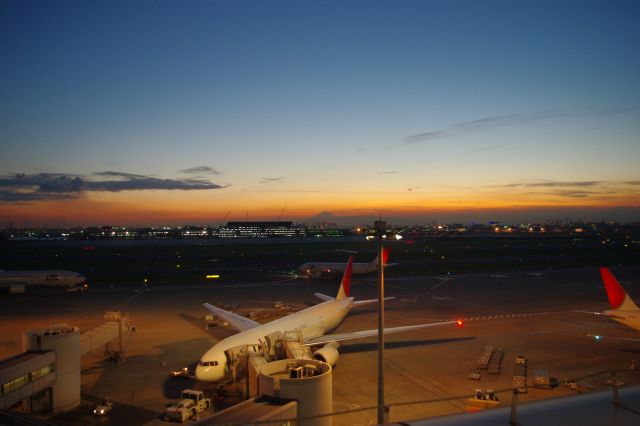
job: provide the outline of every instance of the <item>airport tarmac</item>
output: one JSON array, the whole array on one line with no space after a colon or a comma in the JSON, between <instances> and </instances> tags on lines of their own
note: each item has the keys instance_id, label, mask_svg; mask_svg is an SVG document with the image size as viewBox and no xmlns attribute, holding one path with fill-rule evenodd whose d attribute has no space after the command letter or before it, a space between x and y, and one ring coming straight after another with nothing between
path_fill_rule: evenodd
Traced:
<instances>
[{"instance_id":1,"label":"airport tarmac","mask_svg":"<svg viewBox=\"0 0 640 426\"><path fill-rule=\"evenodd\" d=\"M390 327L466 317L465 327L441 327L388 336L385 354L385 400L390 404L415 401L427 401L469 395L477 388L506 389L511 388L515 355L528 357L530 378L535 369L545 369L560 381L615 369L627 369L634 358L640 361L640 342L594 341L588 334L640 337L636 332L608 319L571 311L575 309L598 311L609 307L597 268L437 276L394 276L391 271L387 274L386 295L397 297L387 303L386 325ZM193 365L208 348L235 331L217 327L205 330L203 302L238 304L241 312L268 307L275 301L305 305L319 303L312 293L335 294L338 284L335 280L287 279L279 281L193 286L171 286L131 289L96 288L85 294L66 294L50 290L18 295L3 294L0 299L0 357L6 357L21 351L21 336L24 331L60 323L76 324L83 332L100 324L105 311L118 310L129 313L138 330L129 343L126 363L119 366L104 361L101 352L83 357L82 388L84 401L90 401L108 396L115 403L113 413L105 420L91 417L90 405L85 405L71 413L55 416L52 421L58 424L141 424L158 422L167 404L176 400L181 389L196 386L189 379L169 377L171 371ZM339 361L333 373L334 412L374 407L377 402L375 337L343 344ZM461 412L466 405L463 398L439 402L391 406L391 420L396 421ZM486 344L501 347L506 352L500 375L487 375L484 370L480 381L467 381L467 373L473 369ZM352 311L338 330L347 331L377 328L376 308L362 307ZM633 298L640 301L639 266L612 269ZM376 420L375 408L334 417L334 425L368 424ZM376 298L375 276L354 279L352 295L358 299ZM522 402L571 394L570 390L561 386L553 390L530 389L528 394L519 396ZM607 374L582 380L585 386L604 388ZM640 384L640 371L617 374L625 382ZM508 392L500 394L507 406L511 398Z\"/></svg>"}]
</instances>

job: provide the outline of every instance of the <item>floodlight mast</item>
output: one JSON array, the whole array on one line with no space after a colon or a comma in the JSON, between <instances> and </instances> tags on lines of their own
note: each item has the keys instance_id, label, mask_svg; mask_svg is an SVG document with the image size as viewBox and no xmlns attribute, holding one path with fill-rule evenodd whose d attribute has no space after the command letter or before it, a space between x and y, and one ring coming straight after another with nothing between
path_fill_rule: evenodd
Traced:
<instances>
[{"instance_id":1,"label":"floodlight mast","mask_svg":"<svg viewBox=\"0 0 640 426\"><path fill-rule=\"evenodd\" d=\"M388 424L388 412L384 402L384 311L384 264L383 241L383 237L386 233L386 221L379 220L374 222L374 226L378 239L378 416L377 420L378 424Z\"/></svg>"}]
</instances>

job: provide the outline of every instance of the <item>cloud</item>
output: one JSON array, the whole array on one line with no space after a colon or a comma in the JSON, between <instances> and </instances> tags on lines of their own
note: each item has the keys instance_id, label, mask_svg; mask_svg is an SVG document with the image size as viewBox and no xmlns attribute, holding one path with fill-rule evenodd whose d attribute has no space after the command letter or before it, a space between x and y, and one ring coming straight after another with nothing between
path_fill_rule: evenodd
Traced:
<instances>
[{"instance_id":1,"label":"cloud","mask_svg":"<svg viewBox=\"0 0 640 426\"><path fill-rule=\"evenodd\" d=\"M535 188L539 187L556 188L585 187L593 187L610 183L606 181L558 181L544 180L546 181L513 183L500 185L492 185L488 187L497 188Z\"/></svg>"},{"instance_id":2,"label":"cloud","mask_svg":"<svg viewBox=\"0 0 640 426\"><path fill-rule=\"evenodd\" d=\"M633 112L637 112L640 108L636 106L630 107L623 107L597 111L583 112L540 111L525 113L517 113L486 117L464 122L454 124L442 129L410 135L403 138L401 145L408 145L422 143L440 139L454 137L463 134L501 127L522 124L526 124L541 121L566 117L589 117L618 114Z\"/></svg>"},{"instance_id":3,"label":"cloud","mask_svg":"<svg viewBox=\"0 0 640 426\"><path fill-rule=\"evenodd\" d=\"M578 198L584 198L597 193L596 193L592 191L558 191L554 194L556 195L565 197Z\"/></svg>"},{"instance_id":4,"label":"cloud","mask_svg":"<svg viewBox=\"0 0 640 426\"><path fill-rule=\"evenodd\" d=\"M521 194L525 194L524 190L529 190L531 195L542 193L553 196L576 198L584 198L592 196L599 196L612 193L612 191L619 192L620 188L620 184L628 184L632 182L595 181L558 181L547 180L543 181L531 182L512 183L500 185L491 185L486 188L502 189L511 191L516 190Z\"/></svg>"},{"instance_id":5,"label":"cloud","mask_svg":"<svg viewBox=\"0 0 640 426\"><path fill-rule=\"evenodd\" d=\"M196 167L189 168L181 170L180 169L180 173L186 174L203 175L207 174L214 175L221 175L222 173L216 169L208 166L198 166Z\"/></svg>"},{"instance_id":6,"label":"cloud","mask_svg":"<svg viewBox=\"0 0 640 426\"><path fill-rule=\"evenodd\" d=\"M283 177L263 177L262 179L261 177L260 183L276 183L281 182L287 178Z\"/></svg>"},{"instance_id":7,"label":"cloud","mask_svg":"<svg viewBox=\"0 0 640 426\"><path fill-rule=\"evenodd\" d=\"M457 136L461 134L479 131L482 130L518 124L528 123L556 118L567 115L566 113L551 111L540 111L529 113L517 113L505 115L486 117L470 121L453 124L444 129L410 135L403 139L403 144L415 144L445 138Z\"/></svg>"},{"instance_id":8,"label":"cloud","mask_svg":"<svg viewBox=\"0 0 640 426\"><path fill-rule=\"evenodd\" d=\"M129 173L109 171L95 173L89 176L55 173L48 173L28 174L22 173L0 176L0 203L13 203L28 202L58 199L79 198L87 192L112 192L146 190L199 190L224 188L225 186L201 179L186 179L182 180L164 179Z\"/></svg>"},{"instance_id":9,"label":"cloud","mask_svg":"<svg viewBox=\"0 0 640 426\"><path fill-rule=\"evenodd\" d=\"M389 170L391 171L383 171L377 173L379 174L397 174L398 172L394 170Z\"/></svg>"},{"instance_id":10,"label":"cloud","mask_svg":"<svg viewBox=\"0 0 640 426\"><path fill-rule=\"evenodd\" d=\"M544 181L542 182L538 182L523 184L523 186L528 187L591 187L600 185L606 183L602 181Z\"/></svg>"}]
</instances>

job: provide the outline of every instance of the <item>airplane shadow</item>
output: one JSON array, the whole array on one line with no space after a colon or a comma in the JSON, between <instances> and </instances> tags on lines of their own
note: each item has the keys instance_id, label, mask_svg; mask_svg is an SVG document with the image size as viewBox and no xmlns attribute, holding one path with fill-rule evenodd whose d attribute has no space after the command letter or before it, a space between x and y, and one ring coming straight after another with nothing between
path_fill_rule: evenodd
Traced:
<instances>
[{"instance_id":1,"label":"airplane shadow","mask_svg":"<svg viewBox=\"0 0 640 426\"><path fill-rule=\"evenodd\" d=\"M238 333L234 329L221 326L214 326L206 330L210 335L214 336L218 340L229 336ZM183 313L178 314L178 316L185 321L195 327L201 330L205 330L204 318L200 317L195 317L191 315Z\"/></svg>"},{"instance_id":2,"label":"airplane shadow","mask_svg":"<svg viewBox=\"0 0 640 426\"><path fill-rule=\"evenodd\" d=\"M177 316L195 327L199 329L204 329L205 327L204 321L203 317L195 317L191 315L183 313L181 313Z\"/></svg>"},{"instance_id":3,"label":"airplane shadow","mask_svg":"<svg viewBox=\"0 0 640 426\"><path fill-rule=\"evenodd\" d=\"M350 310L348 315L349 317L368 314L377 313L377 306L376 308L372 308L368 307L370 308L362 308L354 309ZM390 310L389 308L385 307L385 312Z\"/></svg>"},{"instance_id":4,"label":"airplane shadow","mask_svg":"<svg viewBox=\"0 0 640 426\"><path fill-rule=\"evenodd\" d=\"M385 342L384 349L395 349L436 345L472 340L477 337L473 336L470 337L465 337L441 339L428 339L401 341ZM377 350L377 343L351 343L340 346L339 351L341 354L365 352Z\"/></svg>"}]
</instances>

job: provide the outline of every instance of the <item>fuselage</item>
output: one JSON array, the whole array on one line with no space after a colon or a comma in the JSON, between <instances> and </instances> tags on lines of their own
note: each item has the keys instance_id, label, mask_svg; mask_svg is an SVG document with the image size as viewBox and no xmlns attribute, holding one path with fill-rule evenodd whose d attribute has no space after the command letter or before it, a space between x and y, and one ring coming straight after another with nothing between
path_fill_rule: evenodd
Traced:
<instances>
[{"instance_id":1,"label":"fuselage","mask_svg":"<svg viewBox=\"0 0 640 426\"><path fill-rule=\"evenodd\" d=\"M310 276L333 275L339 275L344 273L347 263L333 262L308 262L299 267L299 271ZM377 271L377 263L370 262L372 263L353 263L352 275L356 275L369 273Z\"/></svg>"},{"instance_id":2,"label":"fuselage","mask_svg":"<svg viewBox=\"0 0 640 426\"><path fill-rule=\"evenodd\" d=\"M261 341L265 341L265 336L278 332L299 332L303 338L311 338L321 336L335 329L344 319L352 307L353 297L338 299L324 302L293 314L253 328L223 339L207 351L201 358L195 370L196 380L207 382L217 382L223 379L225 375L227 359L224 351L244 345L259 347Z\"/></svg>"},{"instance_id":3,"label":"fuselage","mask_svg":"<svg viewBox=\"0 0 640 426\"><path fill-rule=\"evenodd\" d=\"M40 270L38 271L0 271L0 287L25 286L63 287L83 286L87 284L86 278L77 272L61 270Z\"/></svg>"}]
</instances>

